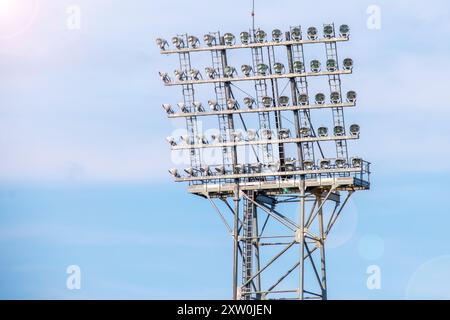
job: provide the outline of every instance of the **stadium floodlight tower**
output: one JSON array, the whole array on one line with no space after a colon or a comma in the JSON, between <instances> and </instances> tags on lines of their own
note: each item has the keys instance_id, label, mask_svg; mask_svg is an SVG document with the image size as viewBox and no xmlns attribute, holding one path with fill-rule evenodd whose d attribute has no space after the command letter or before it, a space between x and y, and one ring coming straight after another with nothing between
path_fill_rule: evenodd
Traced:
<instances>
[{"instance_id":1,"label":"stadium floodlight tower","mask_svg":"<svg viewBox=\"0 0 450 320\"><path fill-rule=\"evenodd\" d=\"M345 24L336 30L334 24L325 24L322 28L310 27L303 33L301 26L292 26L286 33L277 29L267 32L255 28L238 34L214 32L200 37L185 34L175 36L170 43L162 38L156 41L163 55L177 55L180 63L173 78L161 71L160 76L166 87L178 86L182 88L183 102L178 104L180 111L164 101L163 107L169 119L182 118L186 119L186 135L166 138L173 152L185 151L190 161L182 168L171 168L169 172L177 182L188 183L188 192L209 200L233 239L233 299L327 299L326 252L326 240L354 191L370 189L370 163L357 156L349 156L347 143L360 137L360 126L356 124L346 127L343 111L356 106L356 91L349 90L343 96L340 77L353 73L353 60L349 58L339 61L336 44L349 40L350 28ZM324 57L305 62L304 47L325 45ZM328 96L320 92L309 94L311 78L325 79L330 92ZM218 118L217 134L206 137L199 129L198 118L204 123ZM191 54L211 54L211 64L202 68L192 66ZM232 52L240 50L249 51L252 61L238 61ZM194 90L199 86L210 88L209 95L199 99ZM204 154L212 150L221 150L214 161ZM321 115L320 123L315 123L313 114ZM199 70L206 70L203 76Z\"/></svg>"}]
</instances>

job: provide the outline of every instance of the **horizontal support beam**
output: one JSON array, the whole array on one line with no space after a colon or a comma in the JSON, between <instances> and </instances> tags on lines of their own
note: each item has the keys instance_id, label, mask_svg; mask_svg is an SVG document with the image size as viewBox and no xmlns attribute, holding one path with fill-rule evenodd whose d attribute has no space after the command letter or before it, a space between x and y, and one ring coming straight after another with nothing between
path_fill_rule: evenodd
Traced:
<instances>
[{"instance_id":1,"label":"horizontal support beam","mask_svg":"<svg viewBox=\"0 0 450 320\"><path fill-rule=\"evenodd\" d=\"M178 178L175 179L176 182L204 181L218 180L233 179L243 179L256 178L254 179L270 177L293 176L298 176L312 174L328 174L351 173L360 173L363 171L362 168L340 168L338 169L324 169L308 170L304 170L284 172L268 172L245 174L233 174L225 175L205 176Z\"/></svg>"},{"instance_id":2,"label":"horizontal support beam","mask_svg":"<svg viewBox=\"0 0 450 320\"><path fill-rule=\"evenodd\" d=\"M352 74L352 70L338 70L332 72L328 71L316 72L294 73L280 74L272 74L264 76L259 75L255 76L243 77L218 78L214 79L208 79L177 81L172 82L164 83L165 86L190 85L199 84L207 84L224 83L231 82L254 81L262 80L281 79L288 78L311 77L326 76L339 75Z\"/></svg>"},{"instance_id":3,"label":"horizontal support beam","mask_svg":"<svg viewBox=\"0 0 450 320\"><path fill-rule=\"evenodd\" d=\"M351 135L352 136L335 136L319 137L297 138L279 139L261 140L251 141L229 142L224 143L204 144L182 145L172 147L173 151L181 150L200 149L216 148L233 147L252 145L261 145L276 144L293 143L316 142L332 141L353 140L359 139L359 135L355 136Z\"/></svg>"},{"instance_id":4,"label":"horizontal support beam","mask_svg":"<svg viewBox=\"0 0 450 320\"><path fill-rule=\"evenodd\" d=\"M168 118L178 118L197 117L208 116L223 115L238 114L261 113L266 112L289 111L305 110L316 109L326 109L346 107L355 107L357 103L340 103L338 104L318 104L310 105L278 107L247 109L210 111L206 112L196 112L184 113L180 112L171 114L168 115Z\"/></svg>"},{"instance_id":5,"label":"horizontal support beam","mask_svg":"<svg viewBox=\"0 0 450 320\"><path fill-rule=\"evenodd\" d=\"M167 55L172 54L194 52L214 51L225 50L241 49L250 48L256 48L274 46L288 46L295 45L312 44L316 44L336 42L344 42L350 39L346 37L335 37L331 38L325 38L313 40L306 39L297 41L292 40L288 41L272 42L274 41L259 43L240 44L230 45L219 45L208 47L189 48L185 48L170 50L161 50L161 54Z\"/></svg>"}]
</instances>

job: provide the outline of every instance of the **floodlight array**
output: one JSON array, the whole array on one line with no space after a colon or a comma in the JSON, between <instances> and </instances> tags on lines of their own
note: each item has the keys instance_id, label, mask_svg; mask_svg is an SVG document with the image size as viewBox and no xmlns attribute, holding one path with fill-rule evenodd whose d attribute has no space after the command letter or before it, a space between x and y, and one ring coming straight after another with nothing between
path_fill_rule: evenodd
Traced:
<instances>
[{"instance_id":1,"label":"floodlight array","mask_svg":"<svg viewBox=\"0 0 450 320\"><path fill-rule=\"evenodd\" d=\"M238 37L229 32L222 35L218 32L206 34L202 37L190 35L175 36L171 39L172 49L166 40L160 38L155 41L163 54L178 54L180 58L180 68L175 70L173 78L166 72L159 72L161 79L166 86L182 86L184 99L175 107L167 103L161 105L169 118L186 118L187 134L176 137L167 137L167 141L173 151L190 150L191 166L180 170L175 168L168 170L177 181L189 181L214 184L216 180L232 180L236 183L242 180L300 176L307 177L369 173L369 164L359 157L347 157L347 141L360 138L360 126L355 123L346 128L343 115L343 108L356 106L357 96L355 91L342 92L340 75L352 74L354 64L352 58L338 59L336 43L349 40L350 27L342 24L337 31L333 24L325 24L321 31L315 27L309 27L304 38L301 27L291 27L288 32L275 29L268 33L260 29L241 32ZM310 109L333 109L333 125L314 128L311 120ZM207 136L198 131L197 117L218 116L220 132ZM251 48L253 62L234 66L227 59L227 50ZM326 60L314 59L306 62L303 50L305 44L325 43L327 50ZM237 154L238 148L255 146L263 150L263 158L253 163L242 163ZM231 85L249 80L255 84L256 95L237 100L233 95ZM190 54L199 51L210 51L212 58L212 65L205 67L203 72L191 65ZM308 89L308 78L325 76L329 78L330 94L319 92L311 94ZM223 163L208 164L201 160L201 149L219 148L223 150ZM215 95L205 103L194 98L194 85L213 84ZM281 127L281 111L293 111L296 130ZM259 130L247 129L242 114L258 113ZM337 153L335 157L325 157L319 143L334 140ZM284 79L291 81L292 94L276 95L273 88L278 88L278 82ZM276 59L274 47L285 46L288 52L288 65ZM300 151L297 157L287 157L284 152L284 144L297 146ZM235 130L234 119L238 114L246 130ZM322 153L317 158L313 150L316 143ZM272 129L271 117L274 117L276 129ZM272 150L278 145L278 153L275 157ZM268 90L271 82L272 91Z\"/></svg>"}]
</instances>

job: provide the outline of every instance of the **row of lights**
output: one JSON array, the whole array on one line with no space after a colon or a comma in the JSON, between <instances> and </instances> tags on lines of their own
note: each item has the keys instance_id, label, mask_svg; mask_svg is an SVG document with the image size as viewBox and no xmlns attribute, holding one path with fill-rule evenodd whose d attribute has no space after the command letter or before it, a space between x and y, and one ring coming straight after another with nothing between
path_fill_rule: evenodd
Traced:
<instances>
[{"instance_id":1,"label":"row of lights","mask_svg":"<svg viewBox=\"0 0 450 320\"><path fill-rule=\"evenodd\" d=\"M330 100L332 104L338 104L342 101L340 92L332 92L330 95ZM235 99L227 99L227 110L239 110L239 105ZM274 106L274 99L268 96L262 98L262 104L266 109ZM256 103L254 99L250 97L243 98L243 101L245 106L249 109L253 109ZM290 98L287 96L282 96L278 98L278 105L281 107L288 107ZM316 104L321 105L325 104L326 100L325 94L321 93L317 93L315 96L315 100ZM357 95L355 91L348 91L346 95L347 101L350 103L356 103ZM307 94L300 94L298 98L299 104L303 106L309 105L309 98ZM211 111L220 111L221 107L216 100L209 100L208 103ZM195 111L200 113L206 111L202 103L194 100L193 104ZM162 106L168 115L176 113L175 112L171 104L163 104ZM177 104L181 113L189 113L189 110L184 102L181 102Z\"/></svg>"},{"instance_id":2,"label":"row of lights","mask_svg":"<svg viewBox=\"0 0 450 320\"><path fill-rule=\"evenodd\" d=\"M269 171L270 172L280 172L281 166L279 162L274 162L267 164L256 163L250 164L237 164L234 168L234 172L227 172L224 165L214 166L214 167L207 165L201 166L198 170L191 167L184 170L188 177L194 177L198 175L209 176L231 174L250 174L252 173L257 174ZM304 160L303 165L305 170L312 170L317 169L326 170L334 168L342 169L350 167L349 165L353 168L361 168L363 164L363 160L357 156L350 159L350 163L347 163L347 160L342 158L332 159L322 159L317 162L316 166L313 160ZM284 165L285 171L290 172L300 170L297 159L292 158L287 158ZM168 171L174 178L182 178L177 168L173 168Z\"/></svg>"},{"instance_id":3,"label":"row of lights","mask_svg":"<svg viewBox=\"0 0 450 320\"><path fill-rule=\"evenodd\" d=\"M248 65L242 65L241 68L242 73L245 77L256 76L265 76L269 75L269 65L261 63L257 65L257 71L253 70L252 66ZM181 81L189 80L189 76L193 80L199 80L203 79L202 75L198 69L192 69L188 71L176 70L174 72L176 80ZM238 75L235 67L231 66L226 66L223 71L224 78L232 78ZM338 62L334 59L328 59L326 62L326 70L330 72L338 71ZM208 79L212 80L220 77L216 69L208 66L205 70ZM300 74L305 72L305 67L303 62L299 61L295 61L293 64L293 72ZM275 63L273 66L274 75L281 75L285 73L285 66L281 63ZM321 71L321 62L318 60L312 60L310 63L311 72L318 73ZM343 69L350 72L353 68L353 61L350 57L343 60ZM167 73L160 72L160 76L163 82L167 84L172 81Z\"/></svg>"},{"instance_id":4,"label":"row of lights","mask_svg":"<svg viewBox=\"0 0 450 320\"><path fill-rule=\"evenodd\" d=\"M222 136L218 134L212 134L210 140L207 139L205 135L199 134L194 140L192 136L186 135L182 135L179 140L179 142L172 136L167 137L166 140L170 145L174 147L178 145L178 144L191 145L195 144L195 139L198 144L208 144L220 143L224 142ZM231 141L236 142L246 141L247 142L256 141L258 136L257 131L250 129L245 132L245 137L243 131L234 131L229 134ZM278 136L279 139L282 140L291 138L291 133L290 129L279 129L277 133L269 129L264 129L260 131L262 140L270 140L274 137ZM333 130L334 135L338 137L346 135L344 126L336 125ZM303 127L299 129L301 137L307 138L312 136L312 130L308 127ZM360 133L360 126L356 124L352 124L349 129L351 135L357 137ZM328 127L322 126L318 128L317 135L323 138L329 135Z\"/></svg>"},{"instance_id":5,"label":"row of lights","mask_svg":"<svg viewBox=\"0 0 450 320\"><path fill-rule=\"evenodd\" d=\"M200 41L198 37L192 35L187 37L187 45L183 38L178 36L172 38L172 43L177 49L192 48L196 48L200 47ZM219 44L220 40L216 39L216 36L212 34L206 34L203 38L205 44L209 47ZM257 43L263 43L267 41L267 33L261 29L255 30L254 38ZM324 38L329 39L335 36L334 25L325 25L323 28L323 34ZM299 27L295 27L290 30L291 40L296 41L302 41L302 32ZM231 46L236 44L236 37L231 33L225 33L223 37L225 45ZM318 40L319 32L316 27L309 27L307 31L307 36L309 40ZM279 29L274 29L272 32L272 41L278 43L283 41L283 32ZM251 36L249 32L245 31L240 33L240 39L242 44L245 45L251 43ZM350 29L348 25L344 24L339 27L340 37L349 38ZM165 39L159 38L156 41L157 46L163 51L169 49L169 44Z\"/></svg>"}]
</instances>

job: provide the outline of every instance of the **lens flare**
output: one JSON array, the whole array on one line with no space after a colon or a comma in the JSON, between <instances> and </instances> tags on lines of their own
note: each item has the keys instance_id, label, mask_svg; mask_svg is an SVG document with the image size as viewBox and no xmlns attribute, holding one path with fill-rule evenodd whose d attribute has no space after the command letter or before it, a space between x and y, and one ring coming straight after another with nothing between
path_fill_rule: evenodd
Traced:
<instances>
[{"instance_id":1,"label":"lens flare","mask_svg":"<svg viewBox=\"0 0 450 320\"><path fill-rule=\"evenodd\" d=\"M27 31L33 24L37 16L39 8L39 0L0 0L0 39L10 39L20 35Z\"/></svg>"}]
</instances>

